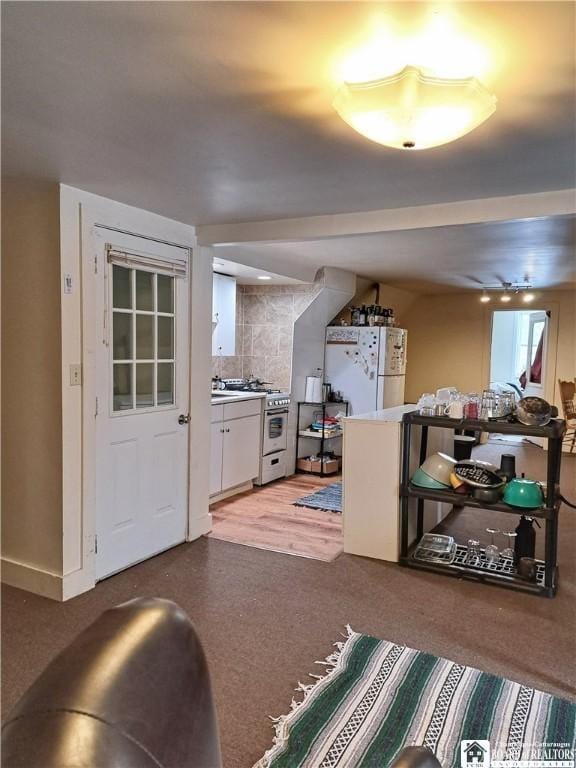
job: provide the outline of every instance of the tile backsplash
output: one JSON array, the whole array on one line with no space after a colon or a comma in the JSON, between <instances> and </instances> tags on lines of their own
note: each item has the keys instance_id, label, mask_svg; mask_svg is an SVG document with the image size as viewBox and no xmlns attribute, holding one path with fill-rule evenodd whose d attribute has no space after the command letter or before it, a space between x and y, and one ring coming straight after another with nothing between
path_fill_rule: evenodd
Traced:
<instances>
[{"instance_id":1,"label":"tile backsplash","mask_svg":"<svg viewBox=\"0 0 576 768\"><path fill-rule=\"evenodd\" d=\"M297 284L285 286L259 286L237 285L236 346L236 356L213 356L213 374L225 378L236 378L253 376L271 384L274 388L289 390L291 382L292 351L294 322L310 304L320 289L315 284Z\"/></svg>"}]
</instances>

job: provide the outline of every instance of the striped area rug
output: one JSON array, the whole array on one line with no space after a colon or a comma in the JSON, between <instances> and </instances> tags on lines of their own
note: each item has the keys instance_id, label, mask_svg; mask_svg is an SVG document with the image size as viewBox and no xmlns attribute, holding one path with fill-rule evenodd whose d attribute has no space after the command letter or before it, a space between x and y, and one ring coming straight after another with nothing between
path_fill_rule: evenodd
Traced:
<instances>
[{"instance_id":1,"label":"striped area rug","mask_svg":"<svg viewBox=\"0 0 576 768\"><path fill-rule=\"evenodd\" d=\"M461 740L489 740L493 758L492 765L513 766L534 757L534 749L543 744L566 744L573 750L576 705L564 700L508 680L422 652L354 632L349 628L346 643L337 643L337 651L326 659L327 674L311 686L299 685L304 694L303 702L292 701L291 713L274 720L276 732L273 746L253 768L386 768L405 745L425 745L431 748L444 768L461 768ZM499 755L505 762L495 761Z\"/></svg>"},{"instance_id":2,"label":"striped area rug","mask_svg":"<svg viewBox=\"0 0 576 768\"><path fill-rule=\"evenodd\" d=\"M342 482L338 481L320 489L312 494L300 498L293 502L293 505L330 511L337 513L342 513Z\"/></svg>"}]
</instances>

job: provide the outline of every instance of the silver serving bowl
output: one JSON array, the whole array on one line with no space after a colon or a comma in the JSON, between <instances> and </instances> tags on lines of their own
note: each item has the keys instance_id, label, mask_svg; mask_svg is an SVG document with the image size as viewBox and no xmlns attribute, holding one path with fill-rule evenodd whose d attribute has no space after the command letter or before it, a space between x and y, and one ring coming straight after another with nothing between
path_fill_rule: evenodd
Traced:
<instances>
[{"instance_id":1,"label":"silver serving bowl","mask_svg":"<svg viewBox=\"0 0 576 768\"><path fill-rule=\"evenodd\" d=\"M554 416L555 409L546 401L542 398L531 396L522 399L517 403L516 412L516 417L519 422L527 426L546 426Z\"/></svg>"}]
</instances>

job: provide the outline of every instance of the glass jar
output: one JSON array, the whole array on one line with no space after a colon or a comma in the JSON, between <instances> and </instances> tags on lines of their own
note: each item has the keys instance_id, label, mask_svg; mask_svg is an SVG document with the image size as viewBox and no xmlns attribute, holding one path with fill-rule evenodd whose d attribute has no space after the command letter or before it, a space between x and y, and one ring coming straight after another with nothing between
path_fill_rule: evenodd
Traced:
<instances>
[{"instance_id":1,"label":"glass jar","mask_svg":"<svg viewBox=\"0 0 576 768\"><path fill-rule=\"evenodd\" d=\"M464 418L466 419L475 420L479 418L480 412L480 396L476 393L471 393L466 396L464 404Z\"/></svg>"}]
</instances>

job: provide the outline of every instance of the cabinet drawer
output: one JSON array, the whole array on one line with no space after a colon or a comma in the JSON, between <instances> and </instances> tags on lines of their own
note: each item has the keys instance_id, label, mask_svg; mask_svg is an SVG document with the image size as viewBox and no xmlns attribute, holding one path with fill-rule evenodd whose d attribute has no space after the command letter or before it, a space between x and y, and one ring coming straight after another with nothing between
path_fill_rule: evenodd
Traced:
<instances>
[{"instance_id":1,"label":"cabinet drawer","mask_svg":"<svg viewBox=\"0 0 576 768\"><path fill-rule=\"evenodd\" d=\"M262 398L247 400L235 403L223 404L224 414L224 419L227 420L245 417L245 416L260 415L262 408Z\"/></svg>"},{"instance_id":2,"label":"cabinet drawer","mask_svg":"<svg viewBox=\"0 0 576 768\"><path fill-rule=\"evenodd\" d=\"M218 422L222 421L224 417L224 405L211 405L211 423Z\"/></svg>"}]
</instances>

